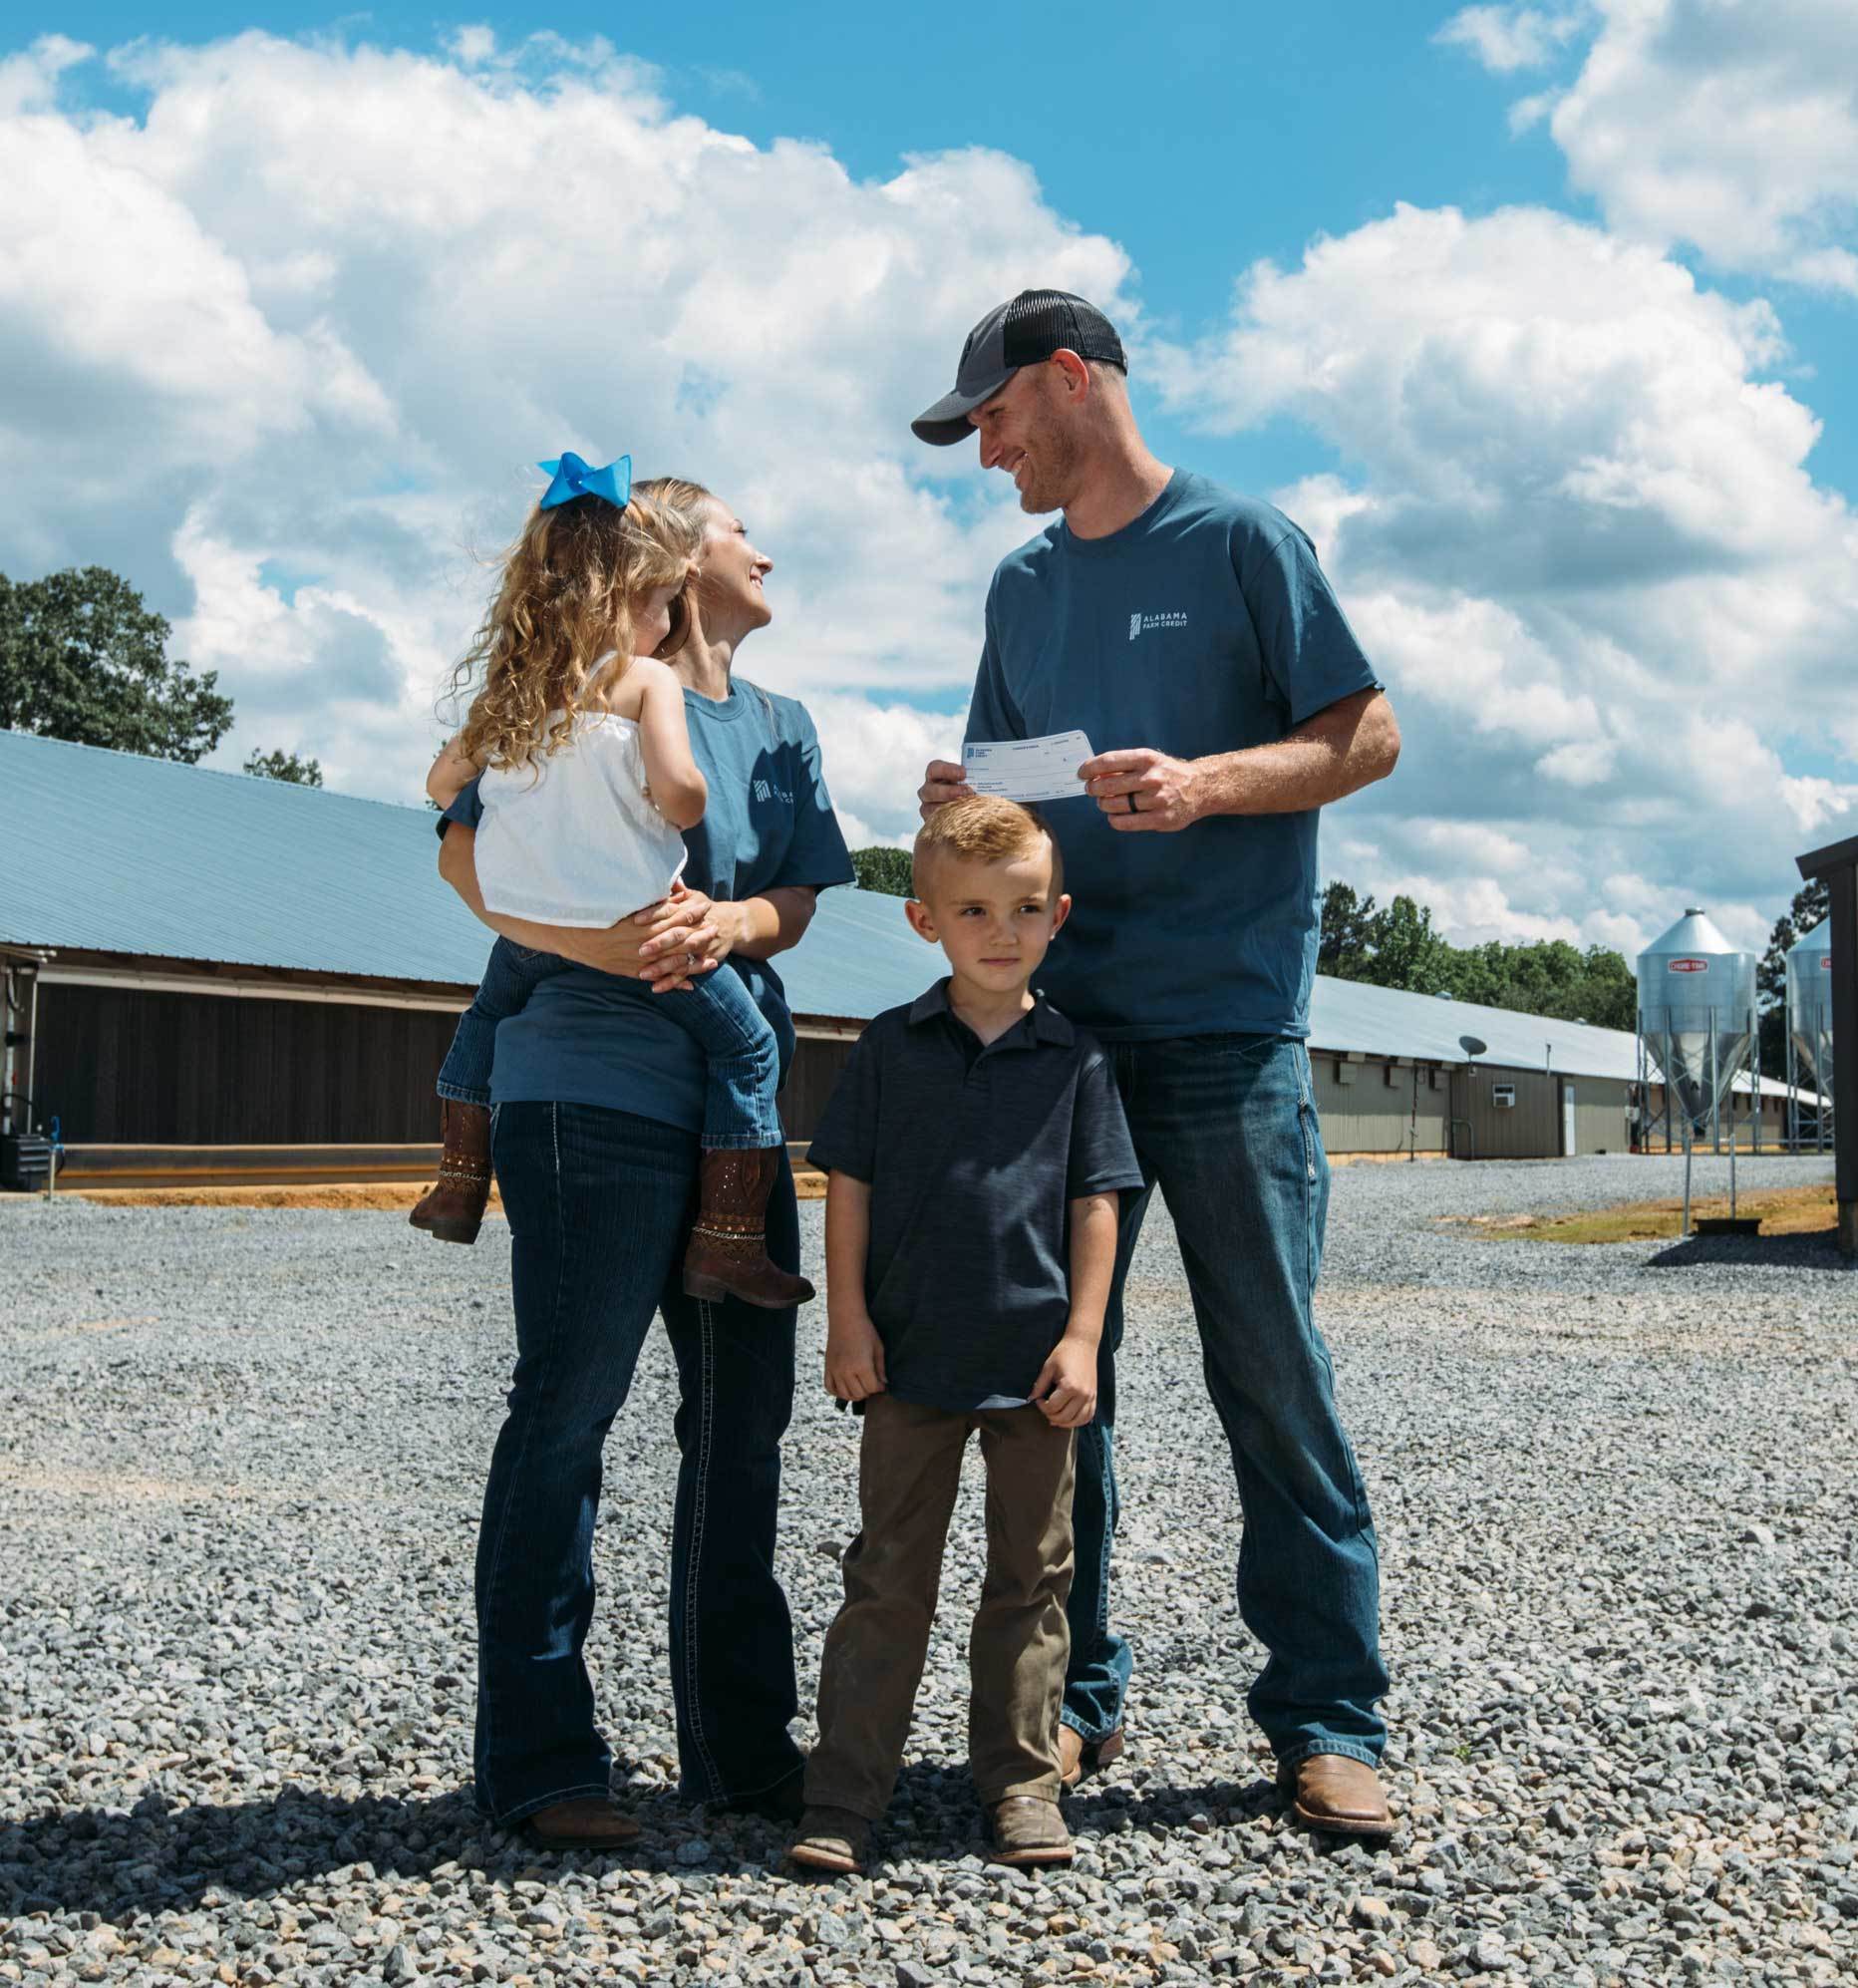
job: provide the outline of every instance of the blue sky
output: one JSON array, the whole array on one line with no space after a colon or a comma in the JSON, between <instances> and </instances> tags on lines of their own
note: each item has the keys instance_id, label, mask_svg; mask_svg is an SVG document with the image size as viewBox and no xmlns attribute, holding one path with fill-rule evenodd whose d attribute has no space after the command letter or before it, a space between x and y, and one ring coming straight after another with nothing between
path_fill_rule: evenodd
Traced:
<instances>
[{"instance_id":1,"label":"blue sky","mask_svg":"<svg viewBox=\"0 0 1858 1988\"><path fill-rule=\"evenodd\" d=\"M1385 658L1411 744L1399 781L1328 830L1332 864L1381 887L1424 890L1459 935L1559 933L1626 943L1703 872L1728 924L1761 922L1787 849L1844 828L1858 799L1858 723L1839 694L1858 644L1848 501L1858 490L1853 101L1825 105L1824 78L1858 73L1858 36L1809 0L1585 0L1473 7L1344 4L879 10L840 6L469 13L27 4L10 11L0 61L47 33L137 54L115 64L50 61L17 110L21 157L52 169L43 116L75 150L55 173L64 240L115 226L127 172L149 208L104 262L133 269L150 241L149 308L172 333L110 353L77 277L0 297L0 337L30 356L0 393L0 439L35 470L48 404L67 391L80 433L159 436L136 503L99 512L79 478L0 522L0 570L102 557L131 569L271 742L318 750L346 786L391 793L410 778L430 725L409 722L466 622L459 548L506 529L510 471L538 423L626 437L711 467L771 541L783 615L759 652L768 678L807 696L862 776L844 781L862 830L904 832L902 768L961 707L987 565L1026 528L980 480L911 448L901 424L951 373L961 325L1019 276L1112 289L1136 331L1138 411L1161 454L1287 503L1316 536L1356 621ZM549 341L583 296L624 317L643 266L642 328L600 369ZM1746 790L1747 832L1700 853L1685 797L1704 778ZM545 210L565 167L546 159L565 89L577 104L569 208L516 244L511 212ZM474 180L485 134L545 161L519 207ZM471 269L514 254L531 297L477 293ZM303 486L289 504L254 465L286 436ZM668 234L632 214L597 224L643 176ZM319 147L298 113L339 126L364 101L367 120ZM687 314L717 284L736 322ZM272 38L231 55L215 45L253 27ZM380 131L402 117L418 139L399 152ZM816 300L817 349L790 334ZM1280 280L1241 288L1262 259Z\"/></svg>"},{"instance_id":2,"label":"blue sky","mask_svg":"<svg viewBox=\"0 0 1858 1988\"><path fill-rule=\"evenodd\" d=\"M1568 188L1564 161L1542 128L1512 138L1505 123L1516 81L1485 73L1463 48L1436 46L1429 33L1452 16L1451 6L1353 0L1174 5L1160 23L1148 9L1085 2L1055 16L1031 5L953 10L942 33L922 14L850 4L632 9L569 4L443 16L426 9L172 5L154 19L146 5L48 6L29 0L15 11L14 45L54 32L109 48L150 35L190 43L261 27L281 35L331 35L407 48L433 48L460 25L485 23L506 43L546 30L578 42L597 35L660 69L676 104L767 146L778 138L818 139L858 177L888 177L905 156L983 144L1029 161L1058 209L1125 246L1140 273L1143 305L1157 323L1189 337L1223 310L1235 272L1259 257L1294 262L1308 241L1387 215L1396 200L1482 211L1533 201L1595 219L1596 202ZM1791 350L1780 374L1811 382L1811 403L1827 425L1813 462L1819 479L1858 494L1858 306L1793 288L1780 300ZM1146 410L1160 447L1239 484L1270 488L1308 471L1310 437L1271 430L1215 447L1189 442L1152 402ZM1743 297L1763 288L1731 276L1723 286ZM97 98L133 106L134 96L104 87Z\"/></svg>"}]
</instances>

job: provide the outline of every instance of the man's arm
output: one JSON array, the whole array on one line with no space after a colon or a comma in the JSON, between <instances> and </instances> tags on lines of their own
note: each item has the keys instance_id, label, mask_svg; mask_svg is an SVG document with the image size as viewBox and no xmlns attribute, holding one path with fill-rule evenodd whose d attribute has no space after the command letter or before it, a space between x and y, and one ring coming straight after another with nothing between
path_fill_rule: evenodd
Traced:
<instances>
[{"instance_id":1,"label":"man's arm","mask_svg":"<svg viewBox=\"0 0 1858 1988\"><path fill-rule=\"evenodd\" d=\"M1070 1315L1066 1333L1047 1360L1034 1386L1031 1398L1055 1427L1076 1428L1088 1424L1095 1414L1097 1359L1116 1255L1119 1197L1113 1190L1075 1197L1070 1202Z\"/></svg>"},{"instance_id":2,"label":"man's arm","mask_svg":"<svg viewBox=\"0 0 1858 1988\"><path fill-rule=\"evenodd\" d=\"M1398 759L1400 741L1397 723L1384 691L1367 688L1321 710L1274 744L1193 760L1179 760L1146 748L1102 753L1079 769L1089 793L1118 831L1174 831L1211 816L1298 813L1326 806L1390 775Z\"/></svg>"},{"instance_id":3,"label":"man's arm","mask_svg":"<svg viewBox=\"0 0 1858 1988\"><path fill-rule=\"evenodd\" d=\"M825 1227L828 1327L825 1352L825 1390L840 1401L859 1401L884 1391L886 1381L882 1341L869 1315L866 1299L866 1273L869 1245L871 1184L838 1169L829 1172Z\"/></svg>"}]
</instances>

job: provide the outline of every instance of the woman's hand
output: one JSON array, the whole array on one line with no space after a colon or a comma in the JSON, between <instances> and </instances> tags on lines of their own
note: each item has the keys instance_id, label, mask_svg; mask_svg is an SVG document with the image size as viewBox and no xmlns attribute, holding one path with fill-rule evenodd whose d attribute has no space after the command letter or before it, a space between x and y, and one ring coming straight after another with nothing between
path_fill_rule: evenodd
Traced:
<instances>
[{"instance_id":1,"label":"woman's hand","mask_svg":"<svg viewBox=\"0 0 1858 1988\"><path fill-rule=\"evenodd\" d=\"M454 824L440 845L439 871L482 922L520 946L549 953L611 976L647 980L655 994L670 992L713 970L746 938L753 942L758 906L776 948L796 942L811 911L812 891L782 890L773 896L796 901L786 914L792 937L782 937L782 907L766 896L737 903L719 903L676 882L667 898L606 928L567 928L486 911L475 876L473 829Z\"/></svg>"},{"instance_id":2,"label":"woman's hand","mask_svg":"<svg viewBox=\"0 0 1858 1988\"><path fill-rule=\"evenodd\" d=\"M702 892L690 890L679 881L665 901L634 915L629 924L648 928L638 948L638 976L650 984L654 993L667 993L686 987L695 979L714 970L742 940L744 925L741 905L713 900Z\"/></svg>"}]
</instances>

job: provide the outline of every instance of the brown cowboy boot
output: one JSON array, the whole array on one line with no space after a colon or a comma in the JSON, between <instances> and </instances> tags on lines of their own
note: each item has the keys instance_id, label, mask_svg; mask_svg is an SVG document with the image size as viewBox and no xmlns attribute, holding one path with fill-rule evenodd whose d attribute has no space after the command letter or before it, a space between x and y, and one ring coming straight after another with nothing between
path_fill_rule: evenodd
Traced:
<instances>
[{"instance_id":1,"label":"brown cowboy boot","mask_svg":"<svg viewBox=\"0 0 1858 1988\"><path fill-rule=\"evenodd\" d=\"M715 1301L731 1295L759 1308L781 1309L809 1301L816 1295L810 1281L779 1269L767 1255L765 1228L766 1205L779 1172L779 1148L704 1151L701 1160L700 1207L683 1264L683 1289L689 1296Z\"/></svg>"},{"instance_id":2,"label":"brown cowboy boot","mask_svg":"<svg viewBox=\"0 0 1858 1988\"><path fill-rule=\"evenodd\" d=\"M437 1183L410 1213L410 1222L440 1239L464 1244L475 1243L490 1191L490 1114L486 1107L447 1099L441 1102L444 1148Z\"/></svg>"}]
</instances>

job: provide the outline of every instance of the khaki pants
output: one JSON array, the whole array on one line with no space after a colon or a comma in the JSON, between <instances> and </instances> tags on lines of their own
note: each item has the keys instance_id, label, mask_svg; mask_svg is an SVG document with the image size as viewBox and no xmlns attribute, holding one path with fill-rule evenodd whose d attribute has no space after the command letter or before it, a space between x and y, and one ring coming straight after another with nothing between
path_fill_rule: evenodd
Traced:
<instances>
[{"instance_id":1,"label":"khaki pants","mask_svg":"<svg viewBox=\"0 0 1858 1988\"><path fill-rule=\"evenodd\" d=\"M953 1413L879 1395L866 1402L860 1464L861 1530L843 1557L845 1600L828 1633L822 1659L817 1713L820 1738L806 1769L807 1806L842 1808L875 1822L886 1811L899 1772L936 1606L945 1543L968 1436L978 1430L986 1477L987 1572L970 1639L970 1768L981 1800L990 1805L1015 1794L1059 1798L1058 1724L1070 1644L1065 1609L1073 1575L1072 1502L1076 1433L1051 1426L1036 1407Z\"/></svg>"}]
</instances>

